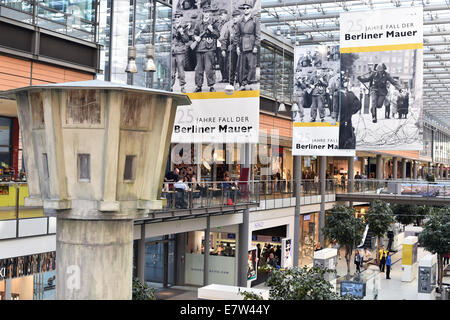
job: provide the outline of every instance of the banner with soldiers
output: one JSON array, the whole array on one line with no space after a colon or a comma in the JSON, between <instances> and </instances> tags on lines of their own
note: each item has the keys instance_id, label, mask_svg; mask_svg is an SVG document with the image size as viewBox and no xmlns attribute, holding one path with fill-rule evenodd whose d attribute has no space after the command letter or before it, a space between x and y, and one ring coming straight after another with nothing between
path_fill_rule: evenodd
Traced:
<instances>
[{"instance_id":1,"label":"banner with soldiers","mask_svg":"<svg viewBox=\"0 0 450 320\"><path fill-rule=\"evenodd\" d=\"M317 46L301 46L295 47L294 58L294 79L293 106L295 102L298 111L293 113L294 122L293 129L293 155L316 156L354 156L354 150L340 150L339 139L339 126L340 120L339 105L340 75L340 54L338 46L315 45Z\"/></svg>"},{"instance_id":2,"label":"banner with soldiers","mask_svg":"<svg viewBox=\"0 0 450 320\"><path fill-rule=\"evenodd\" d=\"M345 12L340 15L340 41L342 84L340 101L343 118L340 124L340 148L363 150L421 150L423 146L422 136L423 132L422 110L423 98L423 7L411 7L363 12Z\"/></svg>"},{"instance_id":3,"label":"banner with soldiers","mask_svg":"<svg viewBox=\"0 0 450 320\"><path fill-rule=\"evenodd\" d=\"M258 143L259 120L260 78L259 58L261 36L260 29L261 1L255 0L173 0L172 15L172 91L187 93L192 101L192 105L178 107L172 138L172 143Z\"/></svg>"}]
</instances>

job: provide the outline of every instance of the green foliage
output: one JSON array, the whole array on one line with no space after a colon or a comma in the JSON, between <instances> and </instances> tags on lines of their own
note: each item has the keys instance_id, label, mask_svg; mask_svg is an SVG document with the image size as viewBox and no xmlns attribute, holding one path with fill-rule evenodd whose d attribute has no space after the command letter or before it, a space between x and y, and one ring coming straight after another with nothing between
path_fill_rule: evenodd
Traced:
<instances>
[{"instance_id":1,"label":"green foliage","mask_svg":"<svg viewBox=\"0 0 450 320\"><path fill-rule=\"evenodd\" d=\"M326 223L323 229L324 235L331 241L335 240L342 246L353 248L361 242L365 227L362 219L354 217L356 212L354 208L350 208L343 205L335 205L326 217Z\"/></svg>"},{"instance_id":2,"label":"green foliage","mask_svg":"<svg viewBox=\"0 0 450 320\"><path fill-rule=\"evenodd\" d=\"M350 273L350 262L353 249L362 241L365 225L361 218L355 218L356 211L354 208L350 208L342 205L336 205L331 209L330 214L326 216L326 224L322 231L327 238L331 241L336 240L339 244L341 246L345 247L346 251L345 257L347 264L347 272Z\"/></svg>"},{"instance_id":3,"label":"green foliage","mask_svg":"<svg viewBox=\"0 0 450 320\"><path fill-rule=\"evenodd\" d=\"M417 226L418 225L420 225L423 219L429 215L433 209L433 207L429 207L429 206L424 205L422 206L416 206L414 212Z\"/></svg>"},{"instance_id":4,"label":"green foliage","mask_svg":"<svg viewBox=\"0 0 450 320\"><path fill-rule=\"evenodd\" d=\"M449 206L445 208L434 208L429 215L429 220L425 224L423 230L419 236L419 241L422 246L428 251L432 253L440 254L444 254L450 252L450 211Z\"/></svg>"},{"instance_id":5,"label":"green foliage","mask_svg":"<svg viewBox=\"0 0 450 320\"><path fill-rule=\"evenodd\" d=\"M154 288L150 288L146 283L142 283L138 278L133 279L132 292L132 300L156 300L155 293L156 290Z\"/></svg>"},{"instance_id":6,"label":"green foliage","mask_svg":"<svg viewBox=\"0 0 450 320\"><path fill-rule=\"evenodd\" d=\"M389 229L390 225L395 222L393 212L388 203L380 200L375 200L371 205L365 217L366 224L369 224L369 228L373 235L377 237L383 237Z\"/></svg>"},{"instance_id":7,"label":"green foliage","mask_svg":"<svg viewBox=\"0 0 450 320\"><path fill-rule=\"evenodd\" d=\"M417 220L415 216L416 210L415 206L411 205L397 204L391 206L391 208L396 220L400 223L406 226L413 223Z\"/></svg>"},{"instance_id":8,"label":"green foliage","mask_svg":"<svg viewBox=\"0 0 450 320\"><path fill-rule=\"evenodd\" d=\"M333 287L329 281L325 280L324 275L330 272L335 272L334 270L319 268L321 267L307 268L306 266L301 268L294 268L283 270L273 270L269 278L266 283L269 288L269 300L353 300L356 298L348 296L341 297L335 292ZM253 293L245 292L240 293L244 296L244 300L262 300L262 297Z\"/></svg>"}]
</instances>

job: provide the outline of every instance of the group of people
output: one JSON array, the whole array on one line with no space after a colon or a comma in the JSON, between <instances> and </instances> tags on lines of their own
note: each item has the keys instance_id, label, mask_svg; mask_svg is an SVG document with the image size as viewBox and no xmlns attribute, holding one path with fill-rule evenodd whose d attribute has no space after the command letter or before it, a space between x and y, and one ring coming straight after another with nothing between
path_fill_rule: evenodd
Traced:
<instances>
[{"instance_id":1,"label":"group of people","mask_svg":"<svg viewBox=\"0 0 450 320\"><path fill-rule=\"evenodd\" d=\"M258 242L257 246L257 254L258 260L260 265L266 264L274 268L279 268L281 264L281 246L279 245L275 246L271 244L268 243L267 242L261 250L261 246Z\"/></svg>"},{"instance_id":2,"label":"group of people","mask_svg":"<svg viewBox=\"0 0 450 320\"><path fill-rule=\"evenodd\" d=\"M391 279L390 274L392 263L392 252L386 250L384 244L378 253L379 257L379 268L380 272L386 273L386 279ZM364 248L364 252L360 255L359 249L355 250L354 261L356 268L356 272L359 273L361 272L361 268L365 262L367 270L367 262L372 259L372 255L370 251Z\"/></svg>"},{"instance_id":3,"label":"group of people","mask_svg":"<svg viewBox=\"0 0 450 320\"><path fill-rule=\"evenodd\" d=\"M319 67L321 68L310 68L306 73L301 69L297 69L294 84L294 100L298 105L299 111L294 114L294 120L297 122L304 122L305 108L310 108L310 122L315 122L318 114L319 114L320 121L324 122L326 114L325 109L326 105L328 108L332 119L337 121L338 110L339 106L339 73L336 73L332 68Z\"/></svg>"},{"instance_id":4,"label":"group of people","mask_svg":"<svg viewBox=\"0 0 450 320\"><path fill-rule=\"evenodd\" d=\"M257 55L260 44L260 18L252 12L254 5L254 0L242 0L237 8L231 12L226 9L219 9L212 6L211 1L187 1L179 0L174 17L172 35L173 40L172 59L172 87L174 86L177 72L182 93L186 91L185 67L195 71L195 92L202 92L205 74L210 93L215 91L216 77L216 65L220 66L221 82L239 86L238 90L252 90L251 85L257 83L256 75L257 61Z\"/></svg>"}]
</instances>

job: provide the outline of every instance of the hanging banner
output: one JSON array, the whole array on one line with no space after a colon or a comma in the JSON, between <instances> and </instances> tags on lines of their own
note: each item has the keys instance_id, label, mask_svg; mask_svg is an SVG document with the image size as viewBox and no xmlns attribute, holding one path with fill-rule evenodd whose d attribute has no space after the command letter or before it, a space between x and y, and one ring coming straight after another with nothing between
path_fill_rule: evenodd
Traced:
<instances>
[{"instance_id":1,"label":"hanging banner","mask_svg":"<svg viewBox=\"0 0 450 320\"><path fill-rule=\"evenodd\" d=\"M422 117L423 95L423 7L410 7L408 8L393 8L363 12L345 12L340 14L340 41L341 65L343 87L341 91L341 112L347 125L344 129L342 120L340 138L348 149L354 146L357 150L423 150L423 124Z\"/></svg>"},{"instance_id":2,"label":"hanging banner","mask_svg":"<svg viewBox=\"0 0 450 320\"><path fill-rule=\"evenodd\" d=\"M298 111L294 113L293 136L293 155L304 156L354 156L354 150L340 150L339 135L339 100L340 78L340 55L338 46L315 45L317 46L303 46L295 47L294 58L294 88L293 103L297 103Z\"/></svg>"},{"instance_id":3,"label":"hanging banner","mask_svg":"<svg viewBox=\"0 0 450 320\"><path fill-rule=\"evenodd\" d=\"M289 238L286 238L282 239L282 251L281 268L289 268L293 266L293 259L292 244L292 240Z\"/></svg>"},{"instance_id":4,"label":"hanging banner","mask_svg":"<svg viewBox=\"0 0 450 320\"><path fill-rule=\"evenodd\" d=\"M261 5L260 0L221 0L199 1L173 0L172 41L172 88L174 92L186 93L192 101L191 106L178 106L171 143L257 143L259 138L260 71L258 64L258 56L260 49L260 21Z\"/></svg>"}]
</instances>

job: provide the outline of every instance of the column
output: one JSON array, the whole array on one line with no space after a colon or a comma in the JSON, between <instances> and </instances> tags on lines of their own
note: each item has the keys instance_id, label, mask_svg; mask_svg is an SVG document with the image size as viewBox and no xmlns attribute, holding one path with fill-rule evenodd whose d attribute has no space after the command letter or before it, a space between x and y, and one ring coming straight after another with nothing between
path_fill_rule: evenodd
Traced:
<instances>
[{"instance_id":1,"label":"column","mask_svg":"<svg viewBox=\"0 0 450 320\"><path fill-rule=\"evenodd\" d=\"M300 203L301 195L299 191L301 188L301 166L302 156L294 156L294 190L299 190L295 194L296 203L295 201L294 221L294 228L293 251L293 267L298 267L299 263L300 238Z\"/></svg>"},{"instance_id":2,"label":"column","mask_svg":"<svg viewBox=\"0 0 450 320\"><path fill-rule=\"evenodd\" d=\"M66 219L57 217L56 244L56 300L82 300L86 299L99 300L131 300L132 296L133 232L133 220L129 219L119 220L84 220Z\"/></svg>"},{"instance_id":3,"label":"column","mask_svg":"<svg viewBox=\"0 0 450 320\"><path fill-rule=\"evenodd\" d=\"M320 158L319 171L320 187L321 199L320 207L319 222L319 241L321 244L323 248L324 246L324 236L322 230L325 225L325 203L326 181L326 173L327 157L325 156L321 156Z\"/></svg>"},{"instance_id":4,"label":"column","mask_svg":"<svg viewBox=\"0 0 450 320\"><path fill-rule=\"evenodd\" d=\"M442 181L443 177L444 166L442 163L440 166L439 176L439 180L440 178Z\"/></svg>"},{"instance_id":5,"label":"column","mask_svg":"<svg viewBox=\"0 0 450 320\"><path fill-rule=\"evenodd\" d=\"M398 175L398 159L397 157L393 157L393 170L392 179L395 180L397 179Z\"/></svg>"},{"instance_id":6,"label":"column","mask_svg":"<svg viewBox=\"0 0 450 320\"><path fill-rule=\"evenodd\" d=\"M210 217L209 214L206 218L206 226L205 233L204 238L205 236L204 256L204 267L203 282L203 286L207 286L209 283L209 266L210 246Z\"/></svg>"},{"instance_id":7,"label":"column","mask_svg":"<svg viewBox=\"0 0 450 320\"><path fill-rule=\"evenodd\" d=\"M384 179L383 170L383 166L382 155L377 155L376 158L376 179L378 180L382 180Z\"/></svg>"},{"instance_id":8,"label":"column","mask_svg":"<svg viewBox=\"0 0 450 320\"><path fill-rule=\"evenodd\" d=\"M402 172L401 177L403 180L406 179L406 159L404 158L402 158Z\"/></svg>"},{"instance_id":9,"label":"column","mask_svg":"<svg viewBox=\"0 0 450 320\"><path fill-rule=\"evenodd\" d=\"M354 159L353 157L349 157L348 160L348 192L354 192L354 175L355 177L354 170Z\"/></svg>"},{"instance_id":10,"label":"column","mask_svg":"<svg viewBox=\"0 0 450 320\"><path fill-rule=\"evenodd\" d=\"M249 237L250 239L249 230L249 209L245 209L243 212L243 222L239 226L239 239L238 250L239 254L238 267L238 286L247 287L248 256L249 244ZM251 144L245 144L244 149L244 162L242 167L251 169L250 162L251 156L250 152L251 148Z\"/></svg>"},{"instance_id":11,"label":"column","mask_svg":"<svg viewBox=\"0 0 450 320\"><path fill-rule=\"evenodd\" d=\"M418 170L417 161L413 161L413 179L416 180L418 179Z\"/></svg>"},{"instance_id":12,"label":"column","mask_svg":"<svg viewBox=\"0 0 450 320\"><path fill-rule=\"evenodd\" d=\"M12 300L12 280L13 279L9 278L5 280L5 300Z\"/></svg>"},{"instance_id":13,"label":"column","mask_svg":"<svg viewBox=\"0 0 450 320\"><path fill-rule=\"evenodd\" d=\"M145 282L145 258L146 253L145 238L145 224L141 224L141 238L136 242L138 243L137 256L136 262L137 276L139 280L143 283Z\"/></svg>"}]
</instances>

